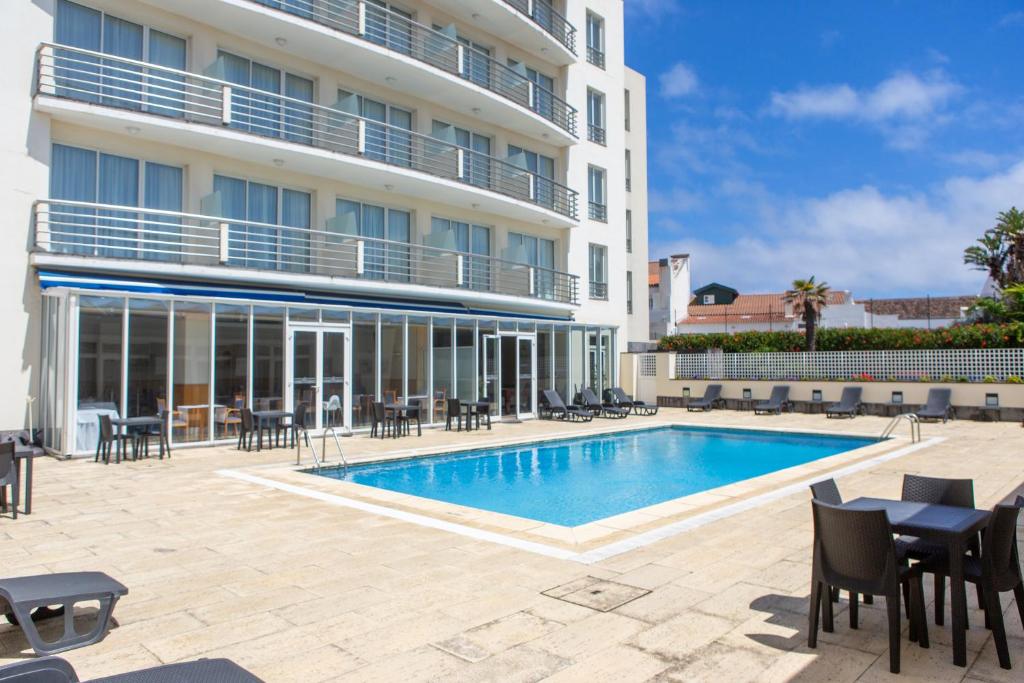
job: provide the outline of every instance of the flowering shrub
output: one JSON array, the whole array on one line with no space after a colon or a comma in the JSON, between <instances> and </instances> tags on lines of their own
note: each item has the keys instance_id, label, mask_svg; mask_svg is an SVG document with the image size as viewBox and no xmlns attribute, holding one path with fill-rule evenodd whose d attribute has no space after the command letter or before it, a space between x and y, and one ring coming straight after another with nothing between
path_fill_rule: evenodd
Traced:
<instances>
[{"instance_id":1,"label":"flowering shrub","mask_svg":"<svg viewBox=\"0 0 1024 683\"><path fill-rule=\"evenodd\" d=\"M1010 348L1024 346L1024 323L968 324L932 330L901 328L822 328L817 331L817 351L966 349L981 348ZM658 349L680 353L702 352L716 347L730 353L757 352L798 352L804 350L804 333L791 331L771 332L750 331L730 334L720 333L666 336L660 340Z\"/></svg>"}]
</instances>

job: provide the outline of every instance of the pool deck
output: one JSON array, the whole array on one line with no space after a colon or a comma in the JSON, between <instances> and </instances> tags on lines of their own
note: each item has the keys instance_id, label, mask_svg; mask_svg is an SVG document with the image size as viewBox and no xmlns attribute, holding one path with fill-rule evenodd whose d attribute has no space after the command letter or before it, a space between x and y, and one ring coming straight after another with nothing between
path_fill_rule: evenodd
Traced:
<instances>
[{"instance_id":1,"label":"pool deck","mask_svg":"<svg viewBox=\"0 0 1024 683\"><path fill-rule=\"evenodd\" d=\"M883 599L861 609L861 629L850 631L842 601L835 634L822 634L817 651L805 647L811 540L809 495L802 483L836 467L847 472L838 482L845 496L898 497L903 473L974 478L978 507L989 507L1024 485L1024 431L1018 423L957 422L923 425L924 447L910 448L905 433L892 442L841 455L646 510L570 529L372 490L295 471L295 451L240 452L231 447L176 450L172 459L104 466L88 460L37 460L34 514L0 521L0 551L4 576L90 569L106 571L130 587L114 613L118 624L100 644L65 653L84 679L187 658L227 656L268 681L373 680L685 680L746 681L833 680L1024 681L1024 632L1010 596L1002 596L1014 670L1001 670L971 590L967 669L953 667L949 627L931 626L932 647L925 651L903 639L903 674L889 675ZM805 415L762 417L730 410L699 414L664 408L657 417L580 424L532 421L467 434L425 429L423 437L382 441L359 435L342 441L351 462L398 457L672 423L783 429L877 436L888 420L870 417L840 421ZM19 628L0 625L0 662L26 656L27 646Z\"/></svg>"}]
</instances>

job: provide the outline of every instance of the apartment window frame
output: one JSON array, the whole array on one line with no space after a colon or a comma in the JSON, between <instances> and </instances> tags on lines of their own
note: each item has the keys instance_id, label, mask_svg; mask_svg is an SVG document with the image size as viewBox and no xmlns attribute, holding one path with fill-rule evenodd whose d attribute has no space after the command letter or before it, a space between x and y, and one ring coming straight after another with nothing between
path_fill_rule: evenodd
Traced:
<instances>
[{"instance_id":1,"label":"apartment window frame","mask_svg":"<svg viewBox=\"0 0 1024 683\"><path fill-rule=\"evenodd\" d=\"M593 88L587 87L587 96L588 134L588 141L607 146L607 120L606 107L607 99L604 93Z\"/></svg>"},{"instance_id":2,"label":"apartment window frame","mask_svg":"<svg viewBox=\"0 0 1024 683\"><path fill-rule=\"evenodd\" d=\"M589 299L608 301L608 253L607 246L595 243L588 243L588 265Z\"/></svg>"},{"instance_id":3,"label":"apartment window frame","mask_svg":"<svg viewBox=\"0 0 1024 683\"><path fill-rule=\"evenodd\" d=\"M351 195L335 194L335 218L338 214L337 209L339 202L346 202L358 206L359 214L359 223L356 227L356 235L361 239L384 241L382 245L378 242L370 242L364 249L364 278L390 282L410 282L412 278L412 258L411 249L415 245L416 211L408 207L358 198ZM383 237L376 237L363 233L363 218L366 214L367 207L383 210ZM404 241L393 237L391 233L392 224L391 217L393 212L408 215L408 238ZM341 232L336 239L344 239L345 235ZM380 245L375 250L371 245Z\"/></svg>"},{"instance_id":4,"label":"apartment window frame","mask_svg":"<svg viewBox=\"0 0 1024 683\"><path fill-rule=\"evenodd\" d=\"M631 96L629 88L624 88L624 125L625 131L629 132L631 129Z\"/></svg>"},{"instance_id":5,"label":"apartment window frame","mask_svg":"<svg viewBox=\"0 0 1024 683\"><path fill-rule=\"evenodd\" d=\"M715 301L715 298L713 294L703 294L702 297L702 305L714 305Z\"/></svg>"},{"instance_id":6,"label":"apartment window frame","mask_svg":"<svg viewBox=\"0 0 1024 683\"><path fill-rule=\"evenodd\" d=\"M631 192L632 185L631 160L631 150L627 147L624 152L625 180L625 188L627 192Z\"/></svg>"},{"instance_id":7,"label":"apartment window frame","mask_svg":"<svg viewBox=\"0 0 1024 683\"><path fill-rule=\"evenodd\" d=\"M632 227L632 213L631 209L626 209L625 214L625 225L626 247L626 253L632 253L632 238L633 234Z\"/></svg>"},{"instance_id":8,"label":"apartment window frame","mask_svg":"<svg viewBox=\"0 0 1024 683\"><path fill-rule=\"evenodd\" d=\"M603 17L589 10L586 12L586 44L587 62L601 69L605 69L605 22Z\"/></svg>"},{"instance_id":9,"label":"apartment window frame","mask_svg":"<svg viewBox=\"0 0 1024 683\"><path fill-rule=\"evenodd\" d=\"M626 301L627 315L632 315L634 311L633 304L633 272L626 270Z\"/></svg>"},{"instance_id":10,"label":"apartment window frame","mask_svg":"<svg viewBox=\"0 0 1024 683\"><path fill-rule=\"evenodd\" d=\"M248 100L249 95L241 95L238 103L232 102L232 121L229 127L260 136L305 144L313 144L315 129L312 108L317 106L320 86L318 78L312 74L295 71L273 60L251 57L248 50L237 51L233 48L225 48L218 44L214 65L225 56L247 61L248 65L248 83L236 83L229 80L226 72L217 74L218 78L247 90L264 93L273 98L279 98L276 104L270 103L279 109L274 116L275 120L259 121L259 117L266 113L260 110L258 100ZM278 73L278 87L276 91L269 90L253 85L254 65ZM289 77L309 82L310 86L310 99L306 101L295 95L288 94ZM310 129L289 130L289 126L295 127L296 111L297 106L308 106L306 123ZM304 105L295 105L291 111L281 102L286 100L300 100Z\"/></svg>"},{"instance_id":11,"label":"apartment window frame","mask_svg":"<svg viewBox=\"0 0 1024 683\"><path fill-rule=\"evenodd\" d=\"M607 223L607 170L600 167L589 164L588 169L588 214L590 219L600 222Z\"/></svg>"}]
</instances>

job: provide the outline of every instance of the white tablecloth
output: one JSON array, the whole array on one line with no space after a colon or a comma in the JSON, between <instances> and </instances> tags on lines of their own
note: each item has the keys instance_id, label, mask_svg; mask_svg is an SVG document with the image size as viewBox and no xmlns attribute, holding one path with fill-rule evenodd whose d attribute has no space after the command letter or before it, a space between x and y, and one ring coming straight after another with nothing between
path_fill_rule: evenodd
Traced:
<instances>
[{"instance_id":1,"label":"white tablecloth","mask_svg":"<svg viewBox=\"0 0 1024 683\"><path fill-rule=\"evenodd\" d=\"M77 412L77 423L75 447L75 452L95 452L99 441L99 416L107 415L113 418L119 417L117 410L102 408L80 408Z\"/></svg>"}]
</instances>

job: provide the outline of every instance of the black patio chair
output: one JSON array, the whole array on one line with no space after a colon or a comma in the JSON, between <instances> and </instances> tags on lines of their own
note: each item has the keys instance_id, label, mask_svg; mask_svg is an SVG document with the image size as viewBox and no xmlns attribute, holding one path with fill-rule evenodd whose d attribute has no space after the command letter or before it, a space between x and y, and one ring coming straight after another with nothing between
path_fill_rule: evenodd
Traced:
<instances>
[{"instance_id":1,"label":"black patio chair","mask_svg":"<svg viewBox=\"0 0 1024 683\"><path fill-rule=\"evenodd\" d=\"M722 388L722 384L710 384L706 387L704 397L692 400L687 403L687 410L691 412L700 411L709 411L723 404L724 400L721 396Z\"/></svg>"},{"instance_id":2,"label":"black patio chair","mask_svg":"<svg viewBox=\"0 0 1024 683\"><path fill-rule=\"evenodd\" d=\"M620 407L630 407L635 414L647 416L652 416L658 413L658 406L649 404L642 400L637 400L625 393L621 387L613 387L605 392L607 401Z\"/></svg>"},{"instance_id":3,"label":"black patio chair","mask_svg":"<svg viewBox=\"0 0 1024 683\"><path fill-rule=\"evenodd\" d=\"M40 655L52 654L96 643L103 638L107 630L112 612L119 598L127 594L128 588L100 571L49 574L0 579L0 605L5 604L4 613L11 624L20 626L33 650ZM73 619L75 603L95 601L100 604L94 628L86 633L77 633ZM63 615L63 633L57 640L48 642L42 639L35 622Z\"/></svg>"},{"instance_id":4,"label":"black patio chair","mask_svg":"<svg viewBox=\"0 0 1024 683\"><path fill-rule=\"evenodd\" d=\"M133 671L92 680L88 683L196 683L200 682L233 683L262 683L262 679L256 677L230 660L218 658L175 663ZM79 683L78 675L70 663L59 657L46 657L37 659L19 662L0 667L0 683Z\"/></svg>"},{"instance_id":5,"label":"black patio chair","mask_svg":"<svg viewBox=\"0 0 1024 683\"><path fill-rule=\"evenodd\" d=\"M404 430L404 433L408 435L411 430L411 423L414 419L417 424L417 428L418 436L422 436L421 420L420 418L421 408L418 404L404 411L400 415L396 415L396 418L399 422L400 427Z\"/></svg>"},{"instance_id":6,"label":"black patio chair","mask_svg":"<svg viewBox=\"0 0 1024 683\"><path fill-rule=\"evenodd\" d=\"M462 410L461 401L457 398L449 398L445 400L446 408L446 419L445 430L450 432L453 419L456 423L458 432L462 430Z\"/></svg>"},{"instance_id":7,"label":"black patio chair","mask_svg":"<svg viewBox=\"0 0 1024 683\"><path fill-rule=\"evenodd\" d=\"M956 417L951 402L951 390L946 388L931 388L928 393L926 405L920 408L916 413L917 417L921 419L928 419L937 420L941 419L944 424L949 419Z\"/></svg>"},{"instance_id":8,"label":"black patio chair","mask_svg":"<svg viewBox=\"0 0 1024 683\"><path fill-rule=\"evenodd\" d=\"M247 451L251 450L253 434L255 430L254 419L251 409L243 406L240 410L240 425L237 448L240 451L244 445Z\"/></svg>"},{"instance_id":9,"label":"black patio chair","mask_svg":"<svg viewBox=\"0 0 1024 683\"><path fill-rule=\"evenodd\" d=\"M376 401L371 404L371 431L370 436L375 438L378 434L378 428L382 439L389 435L394 428L393 414L388 412L385 408L383 402Z\"/></svg>"},{"instance_id":10,"label":"black patio chair","mask_svg":"<svg viewBox=\"0 0 1024 683\"><path fill-rule=\"evenodd\" d=\"M107 465L110 461L111 449L114 448L116 453L123 447L125 455L127 459L127 449L129 443L134 443L134 437L129 434L123 434L113 428L113 424L109 415L101 414L99 417L99 433L97 451L94 462L98 461L101 455Z\"/></svg>"},{"instance_id":11,"label":"black patio chair","mask_svg":"<svg viewBox=\"0 0 1024 683\"><path fill-rule=\"evenodd\" d=\"M1018 498L1018 505L997 504L992 510L991 516L982 536L980 557L972 553L954 559L962 562L965 581L975 584L984 601L986 627L992 630L1000 667L1010 670L1011 666L999 593L1013 591L1022 625L1024 627L1024 585L1017 547L1016 530L1020 504L1024 504L1024 498ZM936 578L949 575L950 567L948 554L935 555L921 563L924 571L934 573Z\"/></svg>"},{"instance_id":12,"label":"black patio chair","mask_svg":"<svg viewBox=\"0 0 1024 683\"><path fill-rule=\"evenodd\" d=\"M484 417L487 429L491 430L492 426L491 421L491 406L494 405L494 400L490 397L481 397L474 410L475 422L476 429L479 430L480 426L480 419L482 415Z\"/></svg>"},{"instance_id":13,"label":"black patio chair","mask_svg":"<svg viewBox=\"0 0 1024 683\"><path fill-rule=\"evenodd\" d=\"M289 434L290 434L293 448L299 441L299 437L305 433L307 428L306 422L307 420L307 404L304 402L299 402L294 411L291 423L285 426L286 432L286 447Z\"/></svg>"},{"instance_id":14,"label":"black patio chair","mask_svg":"<svg viewBox=\"0 0 1024 683\"><path fill-rule=\"evenodd\" d=\"M11 488L11 511L13 519L17 520L20 487L15 459L15 453L16 447L14 442L0 443L0 506L6 511L8 501L6 491L7 486Z\"/></svg>"},{"instance_id":15,"label":"black patio chair","mask_svg":"<svg viewBox=\"0 0 1024 683\"><path fill-rule=\"evenodd\" d=\"M956 507L975 508L973 479L948 479L906 474L903 481L901 500L912 502L944 505ZM946 546L910 536L901 536L896 539L897 552L901 559L921 561L946 554ZM944 625L945 593L945 577L940 574L935 574L934 581L935 624ZM968 545L969 551L976 557L981 549L976 537ZM978 603L981 608L985 604L981 589L978 588Z\"/></svg>"},{"instance_id":16,"label":"black patio chair","mask_svg":"<svg viewBox=\"0 0 1024 683\"><path fill-rule=\"evenodd\" d=\"M561 415L560 419L576 421L577 420L588 422L593 419L593 414L590 410L574 405L566 405L556 390L546 388L543 392L543 404L547 406L548 411L552 416Z\"/></svg>"},{"instance_id":17,"label":"black patio chair","mask_svg":"<svg viewBox=\"0 0 1024 683\"><path fill-rule=\"evenodd\" d=\"M924 616L923 589L920 571L914 566L901 565L897 560L891 527L885 510L858 510L848 509L813 500L814 542L812 582L809 612L808 646L816 649L820 612L823 631L832 632L834 627L832 602L825 593L831 586L860 594L885 596L889 627L890 671L895 674L900 670L901 625L901 585L908 584L910 594L910 638L924 648L929 647L927 624ZM852 599L849 607L851 628L857 628L858 602Z\"/></svg>"},{"instance_id":18,"label":"black patio chair","mask_svg":"<svg viewBox=\"0 0 1024 683\"><path fill-rule=\"evenodd\" d=\"M583 387L580 392L583 407L600 417L623 418L629 416L629 409L621 408L610 404L602 403L592 389L588 387Z\"/></svg>"},{"instance_id":19,"label":"black patio chair","mask_svg":"<svg viewBox=\"0 0 1024 683\"><path fill-rule=\"evenodd\" d=\"M839 402L829 405L826 409L826 418L841 417L847 417L854 418L862 409L862 403L861 399L863 390L862 387L844 387Z\"/></svg>"},{"instance_id":20,"label":"black patio chair","mask_svg":"<svg viewBox=\"0 0 1024 683\"><path fill-rule=\"evenodd\" d=\"M834 479L828 479L811 484L810 487L814 499L834 506L839 506L843 504L843 500ZM830 595L832 602L838 602L840 596L839 589L834 587L830 587ZM863 595L865 604L873 604L873 596L869 595ZM857 597L856 593L850 593L850 602L856 601Z\"/></svg>"},{"instance_id":21,"label":"black patio chair","mask_svg":"<svg viewBox=\"0 0 1024 683\"><path fill-rule=\"evenodd\" d=\"M784 410L788 410L789 406L789 400L788 400L790 388L788 385L778 385L773 387L772 391L768 400L757 403L754 407L755 414L780 414Z\"/></svg>"}]
</instances>

